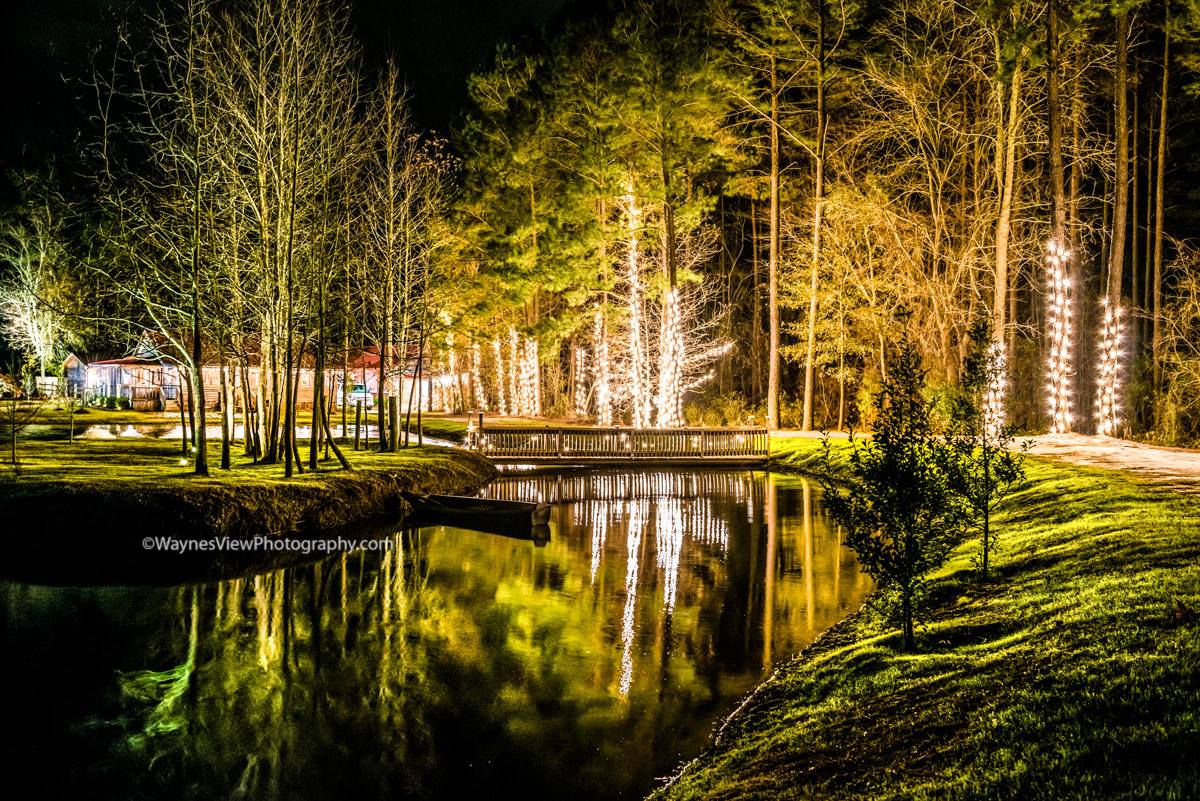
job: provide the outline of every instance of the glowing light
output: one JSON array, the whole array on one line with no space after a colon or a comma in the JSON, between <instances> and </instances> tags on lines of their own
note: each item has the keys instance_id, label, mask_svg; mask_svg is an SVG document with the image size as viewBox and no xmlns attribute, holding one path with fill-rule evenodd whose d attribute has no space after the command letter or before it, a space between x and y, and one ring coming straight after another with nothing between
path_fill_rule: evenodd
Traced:
<instances>
[{"instance_id":1,"label":"glowing light","mask_svg":"<svg viewBox=\"0 0 1200 801\"><path fill-rule=\"evenodd\" d=\"M1006 356L1003 342L996 338L989 346L987 353L987 370L988 381L983 400L983 424L986 437L995 437L1000 434L1005 422L1005 399L1007 387L1006 366Z\"/></svg>"},{"instance_id":2,"label":"glowing light","mask_svg":"<svg viewBox=\"0 0 1200 801\"><path fill-rule=\"evenodd\" d=\"M472 394L473 404L477 410L484 408L486 404L482 375L480 346L477 342L473 342L471 346L471 361L470 370L471 374Z\"/></svg>"},{"instance_id":3,"label":"glowing light","mask_svg":"<svg viewBox=\"0 0 1200 801\"><path fill-rule=\"evenodd\" d=\"M1073 304L1072 289L1067 266L1071 254L1058 241L1051 241L1047 247L1047 339L1048 351L1046 368L1047 374L1046 394L1051 433L1065 433L1071 431L1073 422L1073 364L1071 351L1073 320Z\"/></svg>"},{"instance_id":4,"label":"glowing light","mask_svg":"<svg viewBox=\"0 0 1200 801\"><path fill-rule=\"evenodd\" d=\"M510 412L508 402L509 396L506 392L505 372L503 366L503 357L501 341L496 337L493 341L493 350L497 391L497 410L500 415L507 416Z\"/></svg>"},{"instance_id":5,"label":"glowing light","mask_svg":"<svg viewBox=\"0 0 1200 801\"><path fill-rule=\"evenodd\" d=\"M679 287L671 287L667 292L664 304L662 325L660 332L659 381L657 401L657 425L661 428L679 427L683 424L682 403L682 365L684 349L680 318Z\"/></svg>"},{"instance_id":6,"label":"glowing light","mask_svg":"<svg viewBox=\"0 0 1200 801\"><path fill-rule=\"evenodd\" d=\"M1120 407L1122 353L1121 348L1123 336L1122 307L1110 304L1107 298L1103 298L1101 332L1097 370L1096 425L1098 435L1116 436L1121 422Z\"/></svg>"},{"instance_id":7,"label":"glowing light","mask_svg":"<svg viewBox=\"0 0 1200 801\"><path fill-rule=\"evenodd\" d=\"M596 500L590 506L592 517L591 523L592 533L590 574L591 584L594 585L601 561L606 541L609 517L608 502Z\"/></svg>"},{"instance_id":8,"label":"glowing light","mask_svg":"<svg viewBox=\"0 0 1200 801\"><path fill-rule=\"evenodd\" d=\"M663 590L664 596L664 607L667 614L673 612L677 593L681 551L684 539L684 519L683 500L679 497L668 497L656 505L657 526L656 531L656 565L664 574Z\"/></svg>"},{"instance_id":9,"label":"glowing light","mask_svg":"<svg viewBox=\"0 0 1200 801\"><path fill-rule=\"evenodd\" d=\"M519 339L515 328L510 326L509 331L509 356L507 373L508 377L508 389L510 401L510 413L517 414L522 413L522 398L518 391Z\"/></svg>"},{"instance_id":10,"label":"glowing light","mask_svg":"<svg viewBox=\"0 0 1200 801\"><path fill-rule=\"evenodd\" d=\"M632 426L639 428L649 427L651 399L649 383L646 373L646 360L645 345L642 339L642 294L640 276L638 233L640 214L633 191L631 180L626 198L626 209L628 240L627 244L626 279L628 284L629 330L629 365L630 393L632 404Z\"/></svg>"},{"instance_id":11,"label":"glowing light","mask_svg":"<svg viewBox=\"0 0 1200 801\"><path fill-rule=\"evenodd\" d=\"M574 382L573 389L573 404L575 416L581 418L586 416L588 411L587 382L587 350L574 345L572 349L573 359Z\"/></svg>"},{"instance_id":12,"label":"glowing light","mask_svg":"<svg viewBox=\"0 0 1200 801\"><path fill-rule=\"evenodd\" d=\"M594 368L595 372L594 380L596 411L596 421L601 426L611 426L613 422L612 396L610 378L609 345L603 312L598 308L594 314L593 337L595 356Z\"/></svg>"},{"instance_id":13,"label":"glowing light","mask_svg":"<svg viewBox=\"0 0 1200 801\"><path fill-rule=\"evenodd\" d=\"M448 332L446 336L446 342L448 350L448 373L452 375L457 375L457 360L455 348L455 338L453 332ZM460 398L456 403L454 389L453 385L449 385L446 395L450 398L449 402L443 401L443 407L451 410L459 408L461 402Z\"/></svg>"},{"instance_id":14,"label":"glowing light","mask_svg":"<svg viewBox=\"0 0 1200 801\"><path fill-rule=\"evenodd\" d=\"M537 339L522 337L519 343L514 330L512 338L515 367L514 374L519 370L519 376L514 376L515 411L520 415L539 416L541 412L540 381L540 371Z\"/></svg>"},{"instance_id":15,"label":"glowing light","mask_svg":"<svg viewBox=\"0 0 1200 801\"><path fill-rule=\"evenodd\" d=\"M646 515L645 510L648 503L644 500L631 501L627 532L627 571L625 583L625 601L622 618L622 656L618 693L624 697L629 693L633 680L633 646L636 633L635 621L640 549Z\"/></svg>"}]
</instances>

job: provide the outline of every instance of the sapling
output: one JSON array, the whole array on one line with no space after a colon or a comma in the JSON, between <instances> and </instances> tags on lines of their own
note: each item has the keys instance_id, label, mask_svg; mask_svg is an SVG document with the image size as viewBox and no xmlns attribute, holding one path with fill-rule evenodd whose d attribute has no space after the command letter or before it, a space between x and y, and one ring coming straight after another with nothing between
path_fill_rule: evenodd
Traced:
<instances>
[{"instance_id":1,"label":"sapling","mask_svg":"<svg viewBox=\"0 0 1200 801\"><path fill-rule=\"evenodd\" d=\"M828 437L824 443L822 484L827 512L842 527L845 543L854 550L861 568L887 592L894 593L902 625L905 650L914 650L914 619L927 574L944 563L961 530L962 504L950 484L956 456L947 441L935 431L924 395L925 375L917 349L906 332L890 365L888 375L874 401L877 420L871 439L851 437L848 468L836 470Z\"/></svg>"},{"instance_id":2,"label":"sapling","mask_svg":"<svg viewBox=\"0 0 1200 801\"><path fill-rule=\"evenodd\" d=\"M1016 449L1011 429L995 411L987 408L988 389L1003 382L1005 366L992 346L991 320L981 315L973 325L970 334L970 347L963 361L959 393L952 405L947 439L955 454L954 469L951 474L951 486L963 506L963 521L965 529L979 533L980 549L977 561L981 578L987 580L997 534L991 523L992 513L1003 500L1024 481L1024 454Z\"/></svg>"}]
</instances>

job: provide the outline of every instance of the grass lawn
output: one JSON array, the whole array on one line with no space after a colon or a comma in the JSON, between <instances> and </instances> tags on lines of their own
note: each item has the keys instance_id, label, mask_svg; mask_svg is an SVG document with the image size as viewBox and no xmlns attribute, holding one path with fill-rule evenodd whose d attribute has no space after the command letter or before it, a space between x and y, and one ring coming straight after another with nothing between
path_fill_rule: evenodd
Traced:
<instances>
[{"instance_id":1,"label":"grass lawn","mask_svg":"<svg viewBox=\"0 0 1200 801\"><path fill-rule=\"evenodd\" d=\"M1200 609L1200 500L1140 486L1115 473L1029 459L1027 485L1010 499L998 516L1000 536L993 581L977 583L971 561L978 543L965 541L935 578L916 654L899 652L900 632L869 609L852 616L777 671L724 727L711 751L687 767L657 798L1021 799L1200 798L1200 623L1190 610ZM778 467L811 468L820 449L819 440L780 440L775 458Z\"/></svg>"},{"instance_id":2,"label":"grass lawn","mask_svg":"<svg viewBox=\"0 0 1200 801\"><path fill-rule=\"evenodd\" d=\"M284 478L282 464L255 464L241 453L240 444L232 449L232 470L220 470L220 443L210 441L208 451L210 477L194 476L192 462L181 464L181 444L179 440L143 438L120 438L115 439L77 439L73 444L66 441L20 441L18 451L20 466L19 477L10 463L7 443L0 452L0 493L17 485L47 482L71 484L131 484L144 485L180 482L189 486L282 485L294 482L319 482L334 476L346 475L335 458L320 461L316 474L307 472L308 443L302 443L301 454L306 472L289 479ZM379 453L372 451L352 451L348 445L342 448L354 469L396 472L431 472L461 463L463 453L442 448L408 448L396 453Z\"/></svg>"}]
</instances>

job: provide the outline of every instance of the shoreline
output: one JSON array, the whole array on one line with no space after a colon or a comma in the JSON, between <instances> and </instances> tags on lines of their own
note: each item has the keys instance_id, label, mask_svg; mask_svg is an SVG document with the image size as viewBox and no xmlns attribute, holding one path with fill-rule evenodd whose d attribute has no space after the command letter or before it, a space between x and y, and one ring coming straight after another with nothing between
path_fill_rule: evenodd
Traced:
<instances>
[{"instance_id":1,"label":"shoreline","mask_svg":"<svg viewBox=\"0 0 1200 801\"><path fill-rule=\"evenodd\" d=\"M149 441L136 444L96 441L83 444L53 443L63 464L57 472L36 463L21 478L8 473L0 483L0 518L9 521L8 555L0 572L5 579L38 583L118 583L126 578L169 581L182 576L209 575L278 564L280 553L267 551L162 553L144 549L145 538L168 537L179 540L252 539L259 536L322 539L348 535L370 540L396 532L411 509L402 494L471 494L499 474L487 460L470 452L445 448L411 448L396 454L350 453L354 470L323 469L284 480L281 465L238 466L227 472L213 466L209 478L190 476L178 463L177 444ZM158 458L139 475L137 459ZM95 458L102 464L88 465L85 457Z\"/></svg>"},{"instance_id":2,"label":"shoreline","mask_svg":"<svg viewBox=\"0 0 1200 801\"><path fill-rule=\"evenodd\" d=\"M993 578L978 582L971 560L978 543L968 537L934 575L916 653L899 651L899 633L868 602L774 669L714 730L714 738L704 753L680 767L650 799L824 797L828 799L1190 797L1200 788L1200 767L1192 757L1200 743L1200 716L1192 689L1200 679L1200 626L1193 611L1200 606L1200 504L1110 471L1030 457L1027 482L996 515L1000 536ZM796 441L772 456L770 470L809 473L819 463L820 441Z\"/></svg>"}]
</instances>

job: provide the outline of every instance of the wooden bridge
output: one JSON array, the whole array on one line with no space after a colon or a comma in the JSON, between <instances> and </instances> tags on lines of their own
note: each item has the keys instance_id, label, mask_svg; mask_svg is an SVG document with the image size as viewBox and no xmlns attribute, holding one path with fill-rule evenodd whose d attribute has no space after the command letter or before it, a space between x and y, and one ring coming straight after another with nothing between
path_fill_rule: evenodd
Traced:
<instances>
[{"instance_id":1,"label":"wooden bridge","mask_svg":"<svg viewBox=\"0 0 1200 801\"><path fill-rule=\"evenodd\" d=\"M491 427L479 426L470 433L467 444L470 448L494 461L539 464L695 464L750 465L765 462L769 452L769 431L764 428L697 428L659 429L562 427L526 428Z\"/></svg>"}]
</instances>

